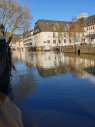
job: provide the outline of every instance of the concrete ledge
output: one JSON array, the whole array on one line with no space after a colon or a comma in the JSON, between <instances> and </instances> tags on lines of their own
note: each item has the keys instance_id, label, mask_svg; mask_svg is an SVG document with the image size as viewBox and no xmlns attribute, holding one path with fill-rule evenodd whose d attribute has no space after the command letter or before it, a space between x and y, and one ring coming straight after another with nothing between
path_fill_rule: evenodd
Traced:
<instances>
[{"instance_id":1,"label":"concrete ledge","mask_svg":"<svg viewBox=\"0 0 95 127\"><path fill-rule=\"evenodd\" d=\"M82 45L78 46L68 46L64 47L66 46L62 47L62 52L67 53L78 53L79 50L81 52L79 53L88 54L95 54L95 47L94 47L90 45Z\"/></svg>"}]
</instances>

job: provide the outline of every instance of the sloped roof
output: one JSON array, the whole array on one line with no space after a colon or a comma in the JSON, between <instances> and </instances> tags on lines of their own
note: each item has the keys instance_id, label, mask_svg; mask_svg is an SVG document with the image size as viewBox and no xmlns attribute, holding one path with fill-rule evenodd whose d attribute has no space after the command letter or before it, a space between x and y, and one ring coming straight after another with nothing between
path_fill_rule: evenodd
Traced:
<instances>
[{"instance_id":1,"label":"sloped roof","mask_svg":"<svg viewBox=\"0 0 95 127\"><path fill-rule=\"evenodd\" d=\"M89 16L87 19L87 24L86 22L87 27L89 25L95 24L95 15L91 15L93 16Z\"/></svg>"},{"instance_id":2,"label":"sloped roof","mask_svg":"<svg viewBox=\"0 0 95 127\"><path fill-rule=\"evenodd\" d=\"M35 24L34 30L34 34L38 33L39 32L63 32L64 31L64 27L66 24L70 24L70 22L64 21L60 21L46 20L38 20ZM39 29L39 31L36 30Z\"/></svg>"},{"instance_id":3,"label":"sloped roof","mask_svg":"<svg viewBox=\"0 0 95 127\"><path fill-rule=\"evenodd\" d=\"M95 15L91 15L93 16L90 16L86 18L82 18L77 21L81 21L84 25L85 26L90 26L95 24Z\"/></svg>"}]
</instances>

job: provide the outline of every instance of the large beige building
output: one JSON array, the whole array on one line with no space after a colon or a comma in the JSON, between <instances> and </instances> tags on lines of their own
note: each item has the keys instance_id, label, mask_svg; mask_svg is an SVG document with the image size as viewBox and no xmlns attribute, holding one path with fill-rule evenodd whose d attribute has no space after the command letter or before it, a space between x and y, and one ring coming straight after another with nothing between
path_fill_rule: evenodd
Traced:
<instances>
[{"instance_id":1,"label":"large beige building","mask_svg":"<svg viewBox=\"0 0 95 127\"><path fill-rule=\"evenodd\" d=\"M72 36L70 36L71 33L76 34L78 42L79 44L81 41L81 39L80 39L83 32L83 31L80 30L81 28L82 27L78 28L79 31L78 32L76 28L76 31L72 32L74 31L69 31L71 28L71 24L73 24L73 22L58 21L46 20L39 20L35 23L34 32L33 30L34 43L36 48L42 50L50 50L55 48L59 48L63 46L72 45L74 45L76 43L76 39L72 38ZM75 22L78 23L78 22L79 21ZM80 23L81 25L81 22Z\"/></svg>"},{"instance_id":2,"label":"large beige building","mask_svg":"<svg viewBox=\"0 0 95 127\"><path fill-rule=\"evenodd\" d=\"M21 49L32 49L45 50L49 50L56 49L56 48L60 49L60 47L65 46L79 44L95 44L95 15L91 16L87 16L89 15L85 13L83 13L78 16L77 17L75 21L71 22L62 21L44 20L39 20L35 23L34 30L31 30L26 32L21 35L17 45Z\"/></svg>"}]
</instances>

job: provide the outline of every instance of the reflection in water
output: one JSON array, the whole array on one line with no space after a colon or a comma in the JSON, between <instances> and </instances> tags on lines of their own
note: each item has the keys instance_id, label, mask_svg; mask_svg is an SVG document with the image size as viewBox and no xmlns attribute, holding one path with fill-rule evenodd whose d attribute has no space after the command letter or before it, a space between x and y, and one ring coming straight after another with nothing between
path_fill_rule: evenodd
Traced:
<instances>
[{"instance_id":1,"label":"reflection in water","mask_svg":"<svg viewBox=\"0 0 95 127\"><path fill-rule=\"evenodd\" d=\"M85 69L88 73L95 75L95 66L92 66Z\"/></svg>"},{"instance_id":2,"label":"reflection in water","mask_svg":"<svg viewBox=\"0 0 95 127\"><path fill-rule=\"evenodd\" d=\"M37 70L41 76L52 76L60 74L63 74L67 72L72 72L81 76L87 74L87 72L85 71L87 68L91 69L88 67L95 67L95 57L90 55L86 55L76 56L73 54L68 54L49 52L39 52L35 53L27 52L17 52L15 53L14 51L13 55L15 64L18 61L16 60L20 60L27 66L31 68L33 67L33 68L37 69ZM93 73L93 68L90 71L90 73Z\"/></svg>"},{"instance_id":3,"label":"reflection in water","mask_svg":"<svg viewBox=\"0 0 95 127\"><path fill-rule=\"evenodd\" d=\"M3 72L1 73L0 74L0 127L23 127L21 115L21 111L19 109L10 99L10 98L12 99L11 87L10 82L10 70L6 67L8 66L5 66L4 56L1 57L0 66L0 72Z\"/></svg>"},{"instance_id":4,"label":"reflection in water","mask_svg":"<svg viewBox=\"0 0 95 127\"><path fill-rule=\"evenodd\" d=\"M10 75L8 70L6 69L3 70L5 71L1 74L0 79L0 91L1 91L7 95L9 94L10 84Z\"/></svg>"},{"instance_id":5,"label":"reflection in water","mask_svg":"<svg viewBox=\"0 0 95 127\"><path fill-rule=\"evenodd\" d=\"M23 114L24 123L25 127L79 127L94 127L95 125L95 84L95 77L92 72L87 71L87 68L94 67L95 67L95 57L90 55L84 55L76 56L73 54L66 54L55 52L28 52L22 51L24 52L19 52L15 51L17 52L13 52L13 62L15 65L16 69L16 73L13 72L13 75L11 83L12 83L14 99L15 103L19 106Z\"/></svg>"}]
</instances>

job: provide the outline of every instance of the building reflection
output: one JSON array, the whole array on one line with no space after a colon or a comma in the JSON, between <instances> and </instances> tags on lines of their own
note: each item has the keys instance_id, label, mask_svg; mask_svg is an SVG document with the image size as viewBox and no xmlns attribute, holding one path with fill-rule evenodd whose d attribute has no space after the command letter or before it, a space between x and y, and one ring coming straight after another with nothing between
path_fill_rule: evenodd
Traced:
<instances>
[{"instance_id":1,"label":"building reflection","mask_svg":"<svg viewBox=\"0 0 95 127\"><path fill-rule=\"evenodd\" d=\"M91 67L95 67L95 59L94 55L83 55L77 56L74 54L66 54L55 52L38 52L34 53L28 52L22 51L24 52L19 52L13 53L14 57L14 60L17 60L18 59L22 61L28 66L32 68L33 68L37 69L40 75L44 77L57 75L59 74L63 74L69 72L74 73L80 76L83 76L90 72L86 70L88 69L87 68ZM92 70L90 73L91 74L93 74Z\"/></svg>"},{"instance_id":2,"label":"building reflection","mask_svg":"<svg viewBox=\"0 0 95 127\"><path fill-rule=\"evenodd\" d=\"M95 59L93 55L83 55L77 56L74 54L66 54L55 52L28 52L22 51L24 52L19 52L15 51L17 52L13 52L13 61L15 64L18 72L21 74L14 76L14 83L13 81L15 91L16 99L17 102L22 108L23 113L25 118L24 119L24 123L27 124L31 122L33 127L34 126L38 126L37 122L40 123L37 121L36 120L35 115L33 117L33 113L31 116L32 108L33 108L33 111L36 108L35 105L39 107L40 99L43 99L43 101L42 105L48 105L48 102L44 104L44 99L39 96L40 95L44 96L43 92L44 90L41 81L41 88L40 86L40 80L43 81L42 78L43 77L53 76L62 74L71 73L74 75L78 75L78 77L83 78L88 78L95 83L95 78L92 74L92 71L90 74L86 69L91 67L95 67ZM60 99L59 98L61 98L61 92L65 95L62 99L66 100L63 105L62 107L63 109L66 101L67 104L66 103L66 108L68 111L69 107L71 108L72 111L72 107L75 105L75 112L80 114L80 112L83 112L84 116L86 116L90 118L95 120L93 113L92 108L89 107L91 106L86 104L91 101L84 102L85 99L86 97L89 101L91 99L89 98L90 92L87 92L87 94L85 98L85 87L84 89L84 93L80 91L82 90L81 84L79 88L79 86L80 82L77 82L81 80L77 80L78 81L74 83L71 79L71 84L72 89L70 95L68 90L65 90L68 88L69 90L69 86L65 87L63 83L63 87L62 91L60 90L60 96L58 95L58 103ZM53 99L55 98L55 104L57 103L56 98L58 93L56 92L52 94L48 92L47 87L46 90L47 93L45 97L46 97L51 94L51 99L53 94L55 95ZM91 84L88 88L88 84L84 82L84 86L87 85L88 90L91 87L93 89ZM21 65L18 69L18 66L19 62L23 67L23 69L21 69ZM37 116L40 116L39 112L34 111L34 114L35 112L37 113L38 112ZM31 96L32 93L35 93L34 96L33 95ZM54 77L55 82L52 83L55 83L56 84L56 81ZM32 115L32 120L30 120L30 119ZM44 82L45 80L47 81L49 79L45 79ZM42 92L42 94L38 93L41 92ZM82 100L83 99L83 103L81 102ZM73 83L74 85L73 87L72 85ZM77 89L77 85L78 83L78 87ZM37 90L39 91L37 91L35 92L35 90ZM80 98L83 96L84 98ZM31 125L27 125L27 127L29 126ZM55 84L55 89L56 87L56 85ZM67 105L68 105L70 106L67 107ZM35 71L32 70L36 69L35 70ZM17 81L15 81L16 78ZM40 90L38 90L38 89L40 88ZM57 91L57 90L58 89L54 90ZM53 100L52 104L54 102ZM67 103L68 100L69 103ZM86 111L89 110L89 112ZM41 114L43 114L42 111ZM44 121L41 122L44 123ZM42 91L40 91L41 90L42 88ZM19 98L22 97L24 98ZM34 100L37 99L36 101ZM74 104L73 106L71 105ZM40 77L41 75L41 79ZM51 81L52 82L52 78ZM36 87L37 84L37 88Z\"/></svg>"}]
</instances>

